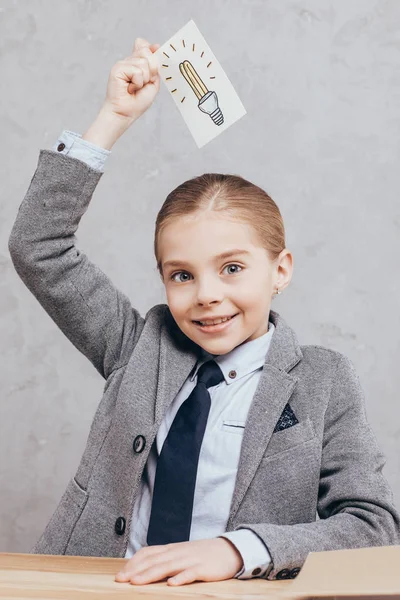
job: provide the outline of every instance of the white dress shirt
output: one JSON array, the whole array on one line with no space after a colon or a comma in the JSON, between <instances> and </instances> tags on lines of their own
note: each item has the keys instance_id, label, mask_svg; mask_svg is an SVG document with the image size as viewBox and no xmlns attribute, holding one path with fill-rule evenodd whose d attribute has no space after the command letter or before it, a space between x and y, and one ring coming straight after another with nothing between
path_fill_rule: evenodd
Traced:
<instances>
[{"instance_id":1,"label":"white dress shirt","mask_svg":"<svg viewBox=\"0 0 400 600\"><path fill-rule=\"evenodd\" d=\"M256 339L236 347L227 354L214 356L203 350L201 357L168 409L158 431L144 470L139 490L134 503L128 545L125 557L129 558L142 547L147 545L146 539L150 515L157 461L170 427L182 403L187 399L197 382L197 371L206 360L215 359L224 375L224 380L219 384L208 389L211 399L211 406L200 452L194 497L190 540L207 539L224 536L237 548L243 559L243 568L234 576L241 579L253 578L254 568L259 578L264 575L271 561L271 557L263 541L250 529L242 529L231 532L224 532L228 519L240 455L243 432L250 406L259 381L275 326L270 322L268 332ZM103 172L105 160L111 152L82 139L79 134L64 129L53 149L83 161L93 168Z\"/></svg>"},{"instance_id":2,"label":"white dress shirt","mask_svg":"<svg viewBox=\"0 0 400 600\"><path fill-rule=\"evenodd\" d=\"M146 541L158 458L170 427L182 403L186 400L197 383L197 371L206 360L215 359L224 376L224 380L219 384L208 389L212 401L200 452L194 497L190 540L206 539L220 536L228 538L236 547L242 555L244 566L236 575L241 578L252 577L252 571L256 568L261 568L260 576L265 572L270 562L268 550L255 533L248 529L229 532L225 531L235 484L243 434L248 412L259 380L274 328L273 324L269 322L269 331L258 338L237 347L227 354L214 356L203 351L202 357L197 363L193 374L189 376L168 409L157 433L156 439L151 449L142 478L140 488L134 504L130 536L126 557L130 557L142 547L147 545Z\"/></svg>"}]
</instances>

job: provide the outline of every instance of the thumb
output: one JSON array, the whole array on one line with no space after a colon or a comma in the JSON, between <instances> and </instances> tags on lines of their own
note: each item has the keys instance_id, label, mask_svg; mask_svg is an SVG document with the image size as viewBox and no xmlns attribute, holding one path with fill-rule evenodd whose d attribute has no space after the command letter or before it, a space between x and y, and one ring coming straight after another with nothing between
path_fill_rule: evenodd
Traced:
<instances>
[{"instance_id":1,"label":"thumb","mask_svg":"<svg viewBox=\"0 0 400 600\"><path fill-rule=\"evenodd\" d=\"M150 47L151 52L154 53L160 48L160 44L152 44Z\"/></svg>"},{"instance_id":2,"label":"thumb","mask_svg":"<svg viewBox=\"0 0 400 600\"><path fill-rule=\"evenodd\" d=\"M141 48L146 47L150 47L150 43L146 40L143 38L136 38L135 42L134 43L134 51L140 50Z\"/></svg>"}]
</instances>

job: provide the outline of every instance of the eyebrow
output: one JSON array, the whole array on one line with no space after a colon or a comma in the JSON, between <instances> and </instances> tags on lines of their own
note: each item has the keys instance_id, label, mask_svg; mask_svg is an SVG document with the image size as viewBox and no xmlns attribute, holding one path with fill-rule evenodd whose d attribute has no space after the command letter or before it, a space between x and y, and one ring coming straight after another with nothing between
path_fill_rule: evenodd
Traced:
<instances>
[{"instance_id":1,"label":"eyebrow","mask_svg":"<svg viewBox=\"0 0 400 600\"><path fill-rule=\"evenodd\" d=\"M214 261L215 261L234 256L243 255L250 255L249 251L242 249L231 249L233 250L226 251L214 257ZM186 261L178 261L166 261L163 266L164 270L167 267L190 266L190 264Z\"/></svg>"}]
</instances>

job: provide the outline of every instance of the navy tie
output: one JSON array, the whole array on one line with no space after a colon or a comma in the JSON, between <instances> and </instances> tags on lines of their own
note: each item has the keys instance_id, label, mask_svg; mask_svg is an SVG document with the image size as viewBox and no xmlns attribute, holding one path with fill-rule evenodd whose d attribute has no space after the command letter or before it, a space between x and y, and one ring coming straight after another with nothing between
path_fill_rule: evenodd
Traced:
<instances>
[{"instance_id":1,"label":"navy tie","mask_svg":"<svg viewBox=\"0 0 400 600\"><path fill-rule=\"evenodd\" d=\"M157 462L151 512L147 537L148 545L160 545L185 541L189 540L199 455L206 426L211 403L210 395L207 388L218 385L225 378L215 360L209 360L200 367L197 376L197 383L189 396L180 407L171 426Z\"/></svg>"}]
</instances>

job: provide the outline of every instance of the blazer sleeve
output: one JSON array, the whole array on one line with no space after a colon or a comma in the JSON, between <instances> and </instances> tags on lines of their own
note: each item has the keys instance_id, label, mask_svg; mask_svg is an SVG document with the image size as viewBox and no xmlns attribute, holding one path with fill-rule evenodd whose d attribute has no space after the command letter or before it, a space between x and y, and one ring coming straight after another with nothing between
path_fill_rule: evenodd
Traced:
<instances>
[{"instance_id":1,"label":"blazer sleeve","mask_svg":"<svg viewBox=\"0 0 400 600\"><path fill-rule=\"evenodd\" d=\"M88 207L96 186L103 174L81 160L50 150L40 150L37 167L21 205L11 232L8 245L11 258L18 275L49 315L75 347L89 359L100 374L106 379L114 370L127 363L144 325L144 319L131 305L129 298L115 287L108 277L77 248L75 234L81 219Z\"/></svg>"},{"instance_id":2,"label":"blazer sleeve","mask_svg":"<svg viewBox=\"0 0 400 600\"><path fill-rule=\"evenodd\" d=\"M363 391L353 365L347 357L340 355L325 416L322 456L317 511L320 519L314 522L285 525L267 523L257 524L240 524L234 529L249 528L263 540L271 555L272 563L266 574L267 579L281 578L281 571L301 568L309 552L314 552L365 547L395 545L400 543L400 517L394 506L392 492L382 472L386 460L379 448L374 434L367 420Z\"/></svg>"}]
</instances>

